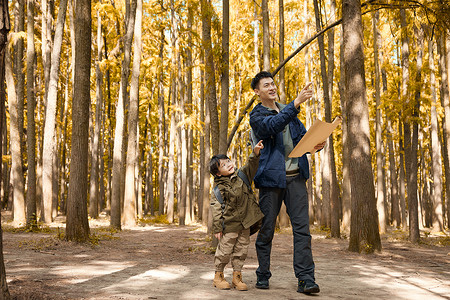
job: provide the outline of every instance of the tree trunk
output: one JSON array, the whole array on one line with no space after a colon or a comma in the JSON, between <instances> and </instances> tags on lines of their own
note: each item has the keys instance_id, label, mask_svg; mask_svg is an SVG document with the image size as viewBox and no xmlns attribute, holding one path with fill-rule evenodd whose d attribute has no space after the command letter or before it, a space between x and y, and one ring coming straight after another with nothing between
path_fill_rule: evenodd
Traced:
<instances>
[{"instance_id":1,"label":"tree trunk","mask_svg":"<svg viewBox=\"0 0 450 300\"><path fill-rule=\"evenodd\" d=\"M91 49L91 0L77 0L75 6L75 43L76 41L74 74L77 79L74 83L73 91L74 89L73 99L72 112L73 127L72 128L72 147L70 169L69 189L67 203L67 214L66 233L65 238L70 241L85 242L89 239L89 227L87 209L88 179L88 164L89 114L85 113L89 111L90 103L90 71Z\"/></svg>"},{"instance_id":2,"label":"tree trunk","mask_svg":"<svg viewBox=\"0 0 450 300\"><path fill-rule=\"evenodd\" d=\"M349 232L350 228L351 210L351 195L350 172L350 161L349 156L348 135L348 121L345 113L347 110L346 106L347 100L346 101L345 77L344 54L343 48L344 49L343 39L341 37L340 42L340 76L339 89L341 106L342 116L342 153L342 221L342 230L345 232Z\"/></svg>"},{"instance_id":3,"label":"tree trunk","mask_svg":"<svg viewBox=\"0 0 450 300\"><path fill-rule=\"evenodd\" d=\"M370 153L370 135L368 115L368 107L366 95L364 64L362 23L360 0L344 0L342 8L343 19L345 79L348 125L348 135L350 151L350 166L352 170L350 175L351 183L351 193L352 205L349 250L357 252L372 252L381 249L381 242L379 233L373 175Z\"/></svg>"},{"instance_id":4,"label":"tree trunk","mask_svg":"<svg viewBox=\"0 0 450 300\"><path fill-rule=\"evenodd\" d=\"M116 122L114 138L113 162L111 195L111 226L118 229L121 229L121 212L122 208L121 201L123 192L122 187L123 187L121 174L123 173L125 136L125 109L128 98L128 85L130 69L131 53L131 49L134 32L135 19L136 13L137 0L131 0L131 5L129 0L126 0L126 7L125 35L124 40L124 58L122 62L121 80L118 100L116 110Z\"/></svg>"},{"instance_id":5,"label":"tree trunk","mask_svg":"<svg viewBox=\"0 0 450 300\"><path fill-rule=\"evenodd\" d=\"M331 171L330 164L331 166L330 155L330 139L328 139L328 144L322 152L323 161L322 162L322 217L319 221L321 226L330 228L331 222L330 202L331 190L330 182ZM328 80L328 75L326 67L325 48L323 35L318 37L320 57L320 64L323 93L325 108L325 120L330 123L331 117L331 104ZM316 30L320 31L322 27L321 22L321 14L318 1L314 0L314 10L315 14Z\"/></svg>"},{"instance_id":6,"label":"tree trunk","mask_svg":"<svg viewBox=\"0 0 450 300\"><path fill-rule=\"evenodd\" d=\"M34 32L34 0L27 0L27 53L26 57L27 65L26 78L27 76L27 162L28 166L27 171L27 191L26 195L27 211L27 227L37 227L36 194L36 153L35 149L36 145L35 126L35 112L36 104L34 84L35 78L35 66L34 62L35 55Z\"/></svg>"},{"instance_id":7,"label":"tree trunk","mask_svg":"<svg viewBox=\"0 0 450 300\"><path fill-rule=\"evenodd\" d=\"M447 84L446 82L447 90L447 94L450 94L450 30L447 30L446 33L446 53L445 53L447 60ZM446 205L447 209L446 214L447 212L447 228L450 228L450 205L449 200L446 200ZM450 103L450 98L449 101Z\"/></svg>"},{"instance_id":8,"label":"tree trunk","mask_svg":"<svg viewBox=\"0 0 450 300\"><path fill-rule=\"evenodd\" d=\"M262 14L263 34L263 71L270 71L270 38L269 17L268 0L262 0L261 6L262 10Z\"/></svg>"},{"instance_id":9,"label":"tree trunk","mask_svg":"<svg viewBox=\"0 0 450 300\"><path fill-rule=\"evenodd\" d=\"M450 198L450 99L449 94L448 71L448 66L446 66L446 57L444 36L440 34L436 36L438 48L439 60L439 73L441 78L440 91L441 104L444 110L443 127L444 164L445 176L445 203L449 204ZM433 229L437 231L444 231L444 220L445 210L441 200L437 203L434 203L433 207L434 211L433 224Z\"/></svg>"},{"instance_id":10,"label":"tree trunk","mask_svg":"<svg viewBox=\"0 0 450 300\"><path fill-rule=\"evenodd\" d=\"M381 117L382 113L380 105L381 103L381 95L380 72L380 66L378 57L379 53L379 39L378 22L379 16L378 12L374 12L372 15L373 32L374 64L375 72L374 76L375 88L376 116L376 130L376 148L377 182L376 187L378 218L380 229L380 234L384 234L387 229L387 221L385 213L385 205L386 205L383 185L384 187L384 179L382 169L384 168L383 164L382 141L382 119Z\"/></svg>"},{"instance_id":11,"label":"tree trunk","mask_svg":"<svg viewBox=\"0 0 450 300\"><path fill-rule=\"evenodd\" d=\"M13 190L13 221L16 226L26 223L25 200L25 192L23 170L22 165L21 144L19 131L18 110L18 103L16 90L13 76L13 72L11 58L11 54L9 51L9 47L6 48L5 63L5 73L8 91L8 99L10 118L11 167L11 179Z\"/></svg>"},{"instance_id":12,"label":"tree trunk","mask_svg":"<svg viewBox=\"0 0 450 300\"><path fill-rule=\"evenodd\" d=\"M285 36L284 13L284 0L279 0L279 55L279 63L282 63L284 60L284 51L285 49L284 44ZM281 103L286 103L285 82L285 69L284 67L280 69L279 76L279 95Z\"/></svg>"},{"instance_id":13,"label":"tree trunk","mask_svg":"<svg viewBox=\"0 0 450 300\"><path fill-rule=\"evenodd\" d=\"M411 152L409 153L411 156L411 163L410 168L411 172L409 176L408 185L408 197L409 219L409 237L411 242L416 243L420 240L419 224L418 205L419 204L418 197L418 159L417 155L418 143L418 121L420 106L421 80L423 49L423 32L422 28L418 29L416 28L416 39L418 43L417 47L418 51L417 56L417 65L415 83L415 91L414 100L412 129L413 127L411 146Z\"/></svg>"},{"instance_id":14,"label":"tree trunk","mask_svg":"<svg viewBox=\"0 0 450 300\"><path fill-rule=\"evenodd\" d=\"M205 98L208 102L208 106L210 111L212 154L214 155L219 153L219 123L216 98L215 77L214 57L213 57L211 33L211 27L212 9L210 0L201 0L202 28L202 45L204 50L205 62Z\"/></svg>"},{"instance_id":15,"label":"tree trunk","mask_svg":"<svg viewBox=\"0 0 450 300\"><path fill-rule=\"evenodd\" d=\"M162 215L164 214L164 202L165 180L164 182L165 174L165 162L164 157L166 156L165 139L165 111L164 92L163 75L164 65L163 61L164 57L164 44L165 40L164 33L164 28L162 27L160 31L161 36L159 53L158 80L158 111L159 115L158 130L159 134L158 148L159 154L158 161L158 165L159 201L159 214Z\"/></svg>"},{"instance_id":16,"label":"tree trunk","mask_svg":"<svg viewBox=\"0 0 450 300\"><path fill-rule=\"evenodd\" d=\"M43 144L43 162L42 169L43 173L42 180L42 192L43 202L44 222L49 223L53 221L53 201L55 196L53 187L54 181L54 159L56 155L56 133L55 128L56 124L57 104L58 83L60 67L61 51L66 13L67 5L67 0L62 0L60 3L57 20L55 33L54 44L51 56L51 66L47 98Z\"/></svg>"},{"instance_id":17,"label":"tree trunk","mask_svg":"<svg viewBox=\"0 0 450 300\"><path fill-rule=\"evenodd\" d=\"M223 0L222 10L223 15L222 26L222 39L221 82L221 101L220 108L221 106L220 125L219 153L227 154L227 140L228 128L229 106L229 0Z\"/></svg>"},{"instance_id":18,"label":"tree trunk","mask_svg":"<svg viewBox=\"0 0 450 300\"><path fill-rule=\"evenodd\" d=\"M99 65L102 60L102 28L100 12L97 10L97 52L96 75L96 106L94 134L92 138L91 169L90 181L89 204L89 214L91 218L97 218L99 214L99 186L98 188L99 180L99 161L100 157L99 150L99 144L101 140L101 126L102 122L103 100L102 86L103 84L103 74Z\"/></svg>"},{"instance_id":19,"label":"tree trunk","mask_svg":"<svg viewBox=\"0 0 450 300\"><path fill-rule=\"evenodd\" d=\"M141 36L142 28L142 0L136 0L134 35L134 50L133 65L131 77L130 92L130 98L128 122L128 142L126 164L126 177L123 220L123 224L126 226L136 226L136 201L137 197L136 190L136 183L135 170L138 165L139 149L138 130L139 112L139 80L142 46Z\"/></svg>"},{"instance_id":20,"label":"tree trunk","mask_svg":"<svg viewBox=\"0 0 450 300\"><path fill-rule=\"evenodd\" d=\"M253 41L254 69L255 67L254 73L256 74L260 72L259 59L259 20L257 12L258 3L254 2L254 18L252 23L254 28L253 33Z\"/></svg>"},{"instance_id":21,"label":"tree trunk","mask_svg":"<svg viewBox=\"0 0 450 300\"><path fill-rule=\"evenodd\" d=\"M191 223L195 220L194 209L195 200L194 176L193 172L194 156L193 157L194 146L193 131L191 126L187 126L186 130L187 134L187 175L186 204L187 208L186 213L186 222ZM186 50L186 68L187 66L186 74L186 100L187 110L190 116L192 115L193 95L193 73L192 69L193 67L192 50L194 46L192 39L193 39L193 33L189 30L187 39L188 47ZM194 25L194 14L193 1L188 1L188 18L187 23L189 29Z\"/></svg>"},{"instance_id":22,"label":"tree trunk","mask_svg":"<svg viewBox=\"0 0 450 300\"><path fill-rule=\"evenodd\" d=\"M174 186L175 176L174 156L175 154L175 141L176 127L175 114L171 113L170 121L169 140L169 146L168 165L167 188L167 219L169 223L173 223L174 219L174 200L175 194L174 196L175 190Z\"/></svg>"},{"instance_id":23,"label":"tree trunk","mask_svg":"<svg viewBox=\"0 0 450 300\"><path fill-rule=\"evenodd\" d=\"M23 160L23 154L24 140L23 136L24 132L24 103L25 81L25 73L23 72L24 48L24 38L20 37L17 41L15 46L14 68L14 72L16 80L17 112L18 131L19 135L20 143L20 154L21 160L20 164L22 169L24 167ZM25 0L17 0L15 6L15 24L14 28L16 33L25 31Z\"/></svg>"},{"instance_id":24,"label":"tree trunk","mask_svg":"<svg viewBox=\"0 0 450 300\"><path fill-rule=\"evenodd\" d=\"M8 0L0 0L0 157L2 156L3 144L3 140L1 137L4 130L4 119L5 117L4 112L6 96L5 93L5 58L7 43L7 35L10 29L10 24L8 6ZM0 225L0 299L10 300L10 295L7 282L6 273L4 262L3 249L3 242L2 244L3 236L2 228ZM2 169L2 164L0 161L0 181L2 181L5 173ZM1 221L1 214L0 219Z\"/></svg>"},{"instance_id":25,"label":"tree trunk","mask_svg":"<svg viewBox=\"0 0 450 300\"><path fill-rule=\"evenodd\" d=\"M399 206L398 183L398 174L396 170L396 166L394 149L393 140L393 131L390 119L388 117L388 128L389 132L388 137L389 159L390 180L391 192L391 208L392 224L395 228L399 228L401 224L401 219Z\"/></svg>"}]
</instances>

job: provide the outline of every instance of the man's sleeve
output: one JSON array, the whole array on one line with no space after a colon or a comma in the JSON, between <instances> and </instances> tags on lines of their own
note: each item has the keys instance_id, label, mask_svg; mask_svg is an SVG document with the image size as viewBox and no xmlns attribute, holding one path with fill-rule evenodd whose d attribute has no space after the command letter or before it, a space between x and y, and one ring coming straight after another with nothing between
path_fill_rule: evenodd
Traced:
<instances>
[{"instance_id":1,"label":"man's sleeve","mask_svg":"<svg viewBox=\"0 0 450 300\"><path fill-rule=\"evenodd\" d=\"M271 115L267 116L254 114L250 116L250 124L255 133L256 137L259 139L265 139L277 134L282 131L285 127L292 119L297 118L297 114L300 112L295 107L293 102L291 102L279 113L275 115Z\"/></svg>"}]
</instances>

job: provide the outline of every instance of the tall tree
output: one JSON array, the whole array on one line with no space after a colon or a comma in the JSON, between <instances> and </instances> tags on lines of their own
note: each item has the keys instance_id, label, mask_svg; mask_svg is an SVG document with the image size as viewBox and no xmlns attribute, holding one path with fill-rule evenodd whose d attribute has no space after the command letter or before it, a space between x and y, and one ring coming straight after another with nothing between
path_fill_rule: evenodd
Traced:
<instances>
[{"instance_id":1,"label":"tall tree","mask_svg":"<svg viewBox=\"0 0 450 300\"><path fill-rule=\"evenodd\" d=\"M434 208L439 207L442 201L443 192L442 187L443 187L442 168L441 146L441 142L439 138L439 125L436 106L437 106L436 80L434 54L434 39L430 38L428 42L429 63L430 69L430 79L431 99L432 103L430 120L431 124L431 148L432 170L433 181L432 204ZM439 228L438 218L436 218L435 214L432 214L432 223L434 219L436 229Z\"/></svg>"},{"instance_id":2,"label":"tall tree","mask_svg":"<svg viewBox=\"0 0 450 300\"><path fill-rule=\"evenodd\" d=\"M34 32L34 0L27 0L27 52L26 56L27 68L26 74L27 80L27 166L27 189L26 198L27 227L37 226L36 193L36 159L35 114L36 103L34 81L35 83L35 55Z\"/></svg>"},{"instance_id":3,"label":"tall tree","mask_svg":"<svg viewBox=\"0 0 450 300\"><path fill-rule=\"evenodd\" d=\"M381 250L381 242L379 234L374 185L370 153L370 135L368 117L368 107L366 95L363 44L361 5L359 0L344 0L342 5L345 73L346 103L346 113L348 120L348 141L350 160L351 199L352 203L349 250L357 252L372 252L376 250Z\"/></svg>"},{"instance_id":4,"label":"tall tree","mask_svg":"<svg viewBox=\"0 0 450 300\"><path fill-rule=\"evenodd\" d=\"M330 205L331 187L330 183L331 179L330 156L330 145L329 142L324 149L322 155L323 160L321 165L322 167L322 217L319 221L321 226L330 227L331 222L330 219L331 218ZM321 75L323 90L323 94L325 106L325 118L327 122L331 122L331 104L326 63L324 39L324 35L320 35L318 38L320 57L320 63ZM320 8L317 0L314 0L314 8L315 14L316 30L319 31L322 29Z\"/></svg>"},{"instance_id":5,"label":"tall tree","mask_svg":"<svg viewBox=\"0 0 450 300\"><path fill-rule=\"evenodd\" d=\"M125 133L125 108L128 101L128 91L131 56L131 49L134 32L134 28L136 12L137 0L126 0L125 26L124 47L124 57L122 62L119 95L116 107L116 123L114 137L113 162L111 196L111 226L120 229L121 227L121 201L123 192L122 187L124 157Z\"/></svg>"},{"instance_id":6,"label":"tall tree","mask_svg":"<svg viewBox=\"0 0 450 300\"><path fill-rule=\"evenodd\" d=\"M6 48L5 65L5 74L7 83L9 104L10 120L11 166L11 178L13 190L13 213L14 215L13 220L16 225L24 224L26 220L25 209L25 193L23 172L22 163L21 146L19 130L18 102L15 84L14 81L11 58L11 54L9 51L9 47Z\"/></svg>"},{"instance_id":7,"label":"tall tree","mask_svg":"<svg viewBox=\"0 0 450 300\"><path fill-rule=\"evenodd\" d=\"M417 48L418 49L416 66L415 87L413 103L413 112L412 114L413 118L412 125L413 133L412 131L411 149L409 155L411 155L410 164L410 168L411 172L408 181L408 197L409 219L409 235L410 241L415 243L419 241L420 236L419 227L418 202L417 194L418 188L418 153L417 155L418 145L419 126L418 122L420 106L421 80L423 49L423 29L421 26L418 30L415 26L415 32L417 43L418 43Z\"/></svg>"},{"instance_id":8,"label":"tall tree","mask_svg":"<svg viewBox=\"0 0 450 300\"><path fill-rule=\"evenodd\" d=\"M192 126L188 126L187 131L187 180L186 184L187 188L186 193L186 222L190 223L195 220L194 211L195 202L194 174L193 168L194 162L194 139ZM191 117L193 113L193 67L194 65L192 52L194 48L193 38L194 34L193 30L189 30L187 36L186 63L187 70L186 71L186 98L187 112ZM188 1L188 12L187 27L192 28L194 21L194 1Z\"/></svg>"},{"instance_id":9,"label":"tall tree","mask_svg":"<svg viewBox=\"0 0 450 300\"><path fill-rule=\"evenodd\" d=\"M96 94L95 117L94 133L92 138L91 161L90 189L89 194L89 214L91 218L97 218L99 213L99 170L100 168L99 163L100 155L99 151L101 138L102 110L103 112L103 95L102 91L103 79L103 74L100 68L100 63L102 60L102 46L103 42L102 35L102 27L100 11L97 11L97 51L96 74Z\"/></svg>"},{"instance_id":10,"label":"tall tree","mask_svg":"<svg viewBox=\"0 0 450 300\"><path fill-rule=\"evenodd\" d=\"M18 133L19 133L21 158L23 157L23 146L24 138L23 140L24 124L24 102L25 80L25 73L23 72L24 64L23 66L24 56L24 39L21 35L16 42L15 48L14 63L14 72L16 80L17 111ZM14 29L15 33L20 33L25 31L25 0L18 0L15 4L15 8ZM21 159L21 167L23 168L23 162Z\"/></svg>"},{"instance_id":11,"label":"tall tree","mask_svg":"<svg viewBox=\"0 0 450 300\"><path fill-rule=\"evenodd\" d=\"M54 192L54 182L55 172L54 165L56 153L56 126L57 102L58 84L60 68L61 53L67 5L67 0L61 0L57 18L53 49L51 53L51 65L47 98L43 143L43 153L42 151L43 163L42 168L43 174L42 181L44 222L49 223L53 221L53 214L52 210L54 197L57 197Z\"/></svg>"},{"instance_id":12,"label":"tall tree","mask_svg":"<svg viewBox=\"0 0 450 300\"><path fill-rule=\"evenodd\" d=\"M75 4L75 40L76 44L75 51L75 67L74 74L77 79L74 83L73 92L72 117L72 144L69 185L67 204L66 239L70 241L83 242L89 240L89 228L87 206L88 184L88 160L89 122L89 114L85 113L89 110L91 100L90 97L90 72L91 50L91 0L77 0Z\"/></svg>"},{"instance_id":13,"label":"tall tree","mask_svg":"<svg viewBox=\"0 0 450 300\"><path fill-rule=\"evenodd\" d=\"M221 101L220 108L221 106L220 125L219 153L226 153L227 151L228 120L229 114L229 48L229 0L223 0L222 3L222 49L221 72Z\"/></svg>"},{"instance_id":14,"label":"tall tree","mask_svg":"<svg viewBox=\"0 0 450 300\"><path fill-rule=\"evenodd\" d=\"M270 34L269 19L269 15L268 0L262 0L261 6L262 8L262 13L263 35L263 70L266 71L270 71Z\"/></svg>"},{"instance_id":15,"label":"tall tree","mask_svg":"<svg viewBox=\"0 0 450 300\"><path fill-rule=\"evenodd\" d=\"M163 82L164 78L163 74L164 66L164 44L165 42L164 27L161 27L160 32L160 42L158 66L158 115L159 113L158 130L159 133L158 138L158 149L159 153L158 160L158 168L159 200L159 213L160 215L164 214L164 209L165 171L166 170L164 157L166 156L165 129L166 129L165 120L165 113L164 90L164 86Z\"/></svg>"},{"instance_id":16,"label":"tall tree","mask_svg":"<svg viewBox=\"0 0 450 300\"><path fill-rule=\"evenodd\" d=\"M284 0L280 0L278 1L279 7L279 63L281 64L284 60L284 54L285 46L284 48L285 34L285 29L284 6ZM279 92L280 100L282 103L286 103L285 82L285 69L284 67L280 69L279 76Z\"/></svg>"},{"instance_id":17,"label":"tall tree","mask_svg":"<svg viewBox=\"0 0 450 300\"><path fill-rule=\"evenodd\" d=\"M8 6L8 0L0 0L0 136L3 131L4 122L4 110L6 97L5 92L5 55L7 44L7 35L10 30L10 24ZM3 250L3 242L2 244L3 236L2 228L0 225L0 298L6 300L10 299L10 295L6 278L6 273L4 261ZM0 181L4 177L4 173L2 170L2 165L0 162ZM3 139L0 137L0 157L2 154L3 146L2 148ZM1 220L1 214L0 217Z\"/></svg>"},{"instance_id":18,"label":"tall tree","mask_svg":"<svg viewBox=\"0 0 450 300\"><path fill-rule=\"evenodd\" d=\"M126 171L126 178L123 222L125 226L134 226L136 223L136 184L135 169L138 164L139 150L138 130L139 110L139 78L141 58L142 48L141 31L142 33L142 0L137 0L136 16L135 20L134 41L134 50L133 65L131 77L129 114L128 121L128 129L129 133L127 154Z\"/></svg>"},{"instance_id":19,"label":"tall tree","mask_svg":"<svg viewBox=\"0 0 450 300\"><path fill-rule=\"evenodd\" d=\"M375 74L374 74L376 113L376 147L377 183L376 187L378 218L380 229L380 233L382 234L386 233L387 223L385 212L385 198L383 186L384 186L384 181L382 169L384 168L383 165L382 140L381 115L382 114L380 105L381 103L381 85L380 81L381 77L379 59L379 34L378 25L379 13L375 11L372 15L373 41L374 61Z\"/></svg>"},{"instance_id":20,"label":"tall tree","mask_svg":"<svg viewBox=\"0 0 450 300\"><path fill-rule=\"evenodd\" d=\"M215 70L213 53L212 49L211 28L212 8L210 0L201 0L202 30L202 46L204 50L205 68L205 98L208 103L210 117L211 135L211 147L213 155L218 154L219 150L219 121L218 116L216 95L215 80Z\"/></svg>"},{"instance_id":21,"label":"tall tree","mask_svg":"<svg viewBox=\"0 0 450 300\"><path fill-rule=\"evenodd\" d=\"M446 177L445 184L445 201L448 206L450 199L450 179L449 181L450 173L450 99L449 92L448 73L449 73L446 61L445 38L443 33L439 33L436 37L437 41L437 51L439 55L439 74L441 78L440 91L441 104L444 110L443 126L444 168ZM435 230L444 231L444 209L442 203L440 202L434 204L434 212L433 229Z\"/></svg>"}]
</instances>

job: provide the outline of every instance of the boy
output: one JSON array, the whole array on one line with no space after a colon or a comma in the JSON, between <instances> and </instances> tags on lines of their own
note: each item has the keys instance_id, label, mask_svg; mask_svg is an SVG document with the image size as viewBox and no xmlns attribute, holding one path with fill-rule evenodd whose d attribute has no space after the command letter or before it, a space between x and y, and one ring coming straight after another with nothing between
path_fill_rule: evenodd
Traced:
<instances>
[{"instance_id":1,"label":"boy","mask_svg":"<svg viewBox=\"0 0 450 300\"><path fill-rule=\"evenodd\" d=\"M237 171L234 163L225 155L216 155L211 158L210 165L210 172L214 177L214 182L218 189L216 191L219 195L214 194L211 198L211 205L213 217L213 232L215 236L219 241L215 255L215 277L213 281L213 286L219 289L230 289L230 285L224 278L223 272L226 265L231 259L233 270L232 286L238 290L243 291L247 290L247 286L242 280L242 267L247 256L250 239L250 227L260 221L263 217L256 199L251 189L250 184L256 172L258 165L260 150L264 148L262 141L259 141L255 147L246 164L241 169Z\"/></svg>"}]
</instances>

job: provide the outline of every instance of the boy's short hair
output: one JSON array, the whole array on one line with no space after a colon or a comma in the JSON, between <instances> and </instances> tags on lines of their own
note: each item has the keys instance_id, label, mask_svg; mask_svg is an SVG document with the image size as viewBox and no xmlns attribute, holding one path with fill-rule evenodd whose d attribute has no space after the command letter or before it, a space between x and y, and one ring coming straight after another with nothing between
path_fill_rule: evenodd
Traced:
<instances>
[{"instance_id":1,"label":"boy's short hair","mask_svg":"<svg viewBox=\"0 0 450 300\"><path fill-rule=\"evenodd\" d=\"M272 78L273 80L273 76L270 72L264 71L262 71L255 75L256 76L252 79L251 83L251 87L254 91L258 86L258 84L261 79L266 78Z\"/></svg>"},{"instance_id":2,"label":"boy's short hair","mask_svg":"<svg viewBox=\"0 0 450 300\"><path fill-rule=\"evenodd\" d=\"M229 160L229 158L224 154L219 154L213 156L210 161L210 171L211 175L216 176L217 176L218 172L219 172L220 160L223 159Z\"/></svg>"}]
</instances>

